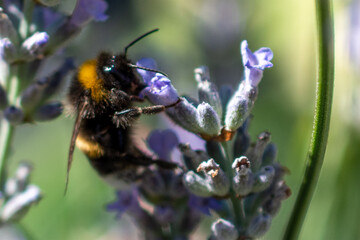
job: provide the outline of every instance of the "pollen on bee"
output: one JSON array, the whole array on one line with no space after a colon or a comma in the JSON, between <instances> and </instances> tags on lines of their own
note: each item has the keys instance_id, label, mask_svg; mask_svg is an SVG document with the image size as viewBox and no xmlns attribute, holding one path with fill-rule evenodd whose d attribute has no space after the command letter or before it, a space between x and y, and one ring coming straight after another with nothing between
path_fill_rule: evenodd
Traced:
<instances>
[{"instance_id":1,"label":"pollen on bee","mask_svg":"<svg viewBox=\"0 0 360 240\"><path fill-rule=\"evenodd\" d=\"M96 71L97 61L94 59L85 62L80 66L77 77L81 85L86 89L90 90L92 99L97 102L99 102L105 98L106 94L103 84L103 79L101 79L98 75Z\"/></svg>"},{"instance_id":2,"label":"pollen on bee","mask_svg":"<svg viewBox=\"0 0 360 240\"><path fill-rule=\"evenodd\" d=\"M104 155L104 151L102 147L96 142L91 141L87 139L86 139L80 135L79 135L76 140L76 146L88 156L88 157L93 158L100 157Z\"/></svg>"}]
</instances>

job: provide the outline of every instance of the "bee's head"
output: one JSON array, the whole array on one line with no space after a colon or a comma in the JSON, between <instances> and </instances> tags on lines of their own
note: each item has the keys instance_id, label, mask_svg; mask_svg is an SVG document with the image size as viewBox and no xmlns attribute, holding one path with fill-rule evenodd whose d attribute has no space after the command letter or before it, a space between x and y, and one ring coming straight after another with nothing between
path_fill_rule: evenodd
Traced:
<instances>
[{"instance_id":1,"label":"bee's head","mask_svg":"<svg viewBox=\"0 0 360 240\"><path fill-rule=\"evenodd\" d=\"M131 95L136 95L146 86L141 83L133 68L129 66L132 63L128 60L124 54L113 55L106 53L101 53L98 57L97 62L98 60L98 67L99 77L103 79L105 89L109 89L115 88L123 91Z\"/></svg>"}]
</instances>

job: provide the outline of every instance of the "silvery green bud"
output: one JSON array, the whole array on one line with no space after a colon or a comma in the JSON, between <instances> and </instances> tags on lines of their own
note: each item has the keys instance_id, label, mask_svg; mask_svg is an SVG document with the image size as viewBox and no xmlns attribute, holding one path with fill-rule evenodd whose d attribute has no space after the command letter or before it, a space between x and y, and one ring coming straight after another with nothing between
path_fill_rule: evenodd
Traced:
<instances>
[{"instance_id":1,"label":"silvery green bud","mask_svg":"<svg viewBox=\"0 0 360 240\"><path fill-rule=\"evenodd\" d=\"M14 196L8 200L2 210L0 218L1 222L6 222L19 220L28 211L31 206L32 205L38 202L41 198L41 194L40 190L37 186L31 185L29 185L25 191L21 193Z\"/></svg>"},{"instance_id":2,"label":"silvery green bud","mask_svg":"<svg viewBox=\"0 0 360 240\"><path fill-rule=\"evenodd\" d=\"M24 114L22 110L21 109L14 106L8 106L4 111L4 116L6 120L10 122L10 124L15 125L22 123L24 119Z\"/></svg>"},{"instance_id":3,"label":"silvery green bud","mask_svg":"<svg viewBox=\"0 0 360 240\"><path fill-rule=\"evenodd\" d=\"M271 136L269 132L263 132L258 136L258 140L256 142L249 150L246 155L250 161L252 166L251 167L253 171L254 172L255 172L262 166L262 162L264 151L266 147L270 141L271 140Z\"/></svg>"},{"instance_id":4,"label":"silvery green bud","mask_svg":"<svg viewBox=\"0 0 360 240\"><path fill-rule=\"evenodd\" d=\"M199 175L192 171L188 171L190 172L185 173L183 178L184 184L189 191L197 195L197 196L206 197L210 197L212 194L210 189L209 188L209 184L207 180L199 176Z\"/></svg>"},{"instance_id":5,"label":"silvery green bud","mask_svg":"<svg viewBox=\"0 0 360 240\"><path fill-rule=\"evenodd\" d=\"M238 232L235 226L230 222L224 219L218 219L217 221L213 223L211 227L212 233L211 240L234 240L238 239Z\"/></svg>"},{"instance_id":6,"label":"silvery green bud","mask_svg":"<svg viewBox=\"0 0 360 240\"><path fill-rule=\"evenodd\" d=\"M7 107L8 103L7 98L7 94L5 90L1 85L0 83L0 110L5 109L3 108Z\"/></svg>"},{"instance_id":7,"label":"silvery green bud","mask_svg":"<svg viewBox=\"0 0 360 240\"><path fill-rule=\"evenodd\" d=\"M49 39L49 35L45 32L36 32L31 36L24 41L21 47L21 58L22 58L29 61L39 57L42 53L45 48L45 45L48 43Z\"/></svg>"},{"instance_id":8,"label":"silvery green bud","mask_svg":"<svg viewBox=\"0 0 360 240\"><path fill-rule=\"evenodd\" d=\"M58 102L53 102L45 105L41 106L34 112L33 119L36 121L47 121L52 120L56 118L61 115L63 111L63 107L62 103Z\"/></svg>"},{"instance_id":9,"label":"silvery green bud","mask_svg":"<svg viewBox=\"0 0 360 240\"><path fill-rule=\"evenodd\" d=\"M204 103L199 104L197 108L198 114L197 119L198 123L201 128L201 132L200 133L212 136L216 136L220 133L221 127L220 121L219 117L213 108L207 103L202 102Z\"/></svg>"},{"instance_id":10,"label":"silvery green bud","mask_svg":"<svg viewBox=\"0 0 360 240\"><path fill-rule=\"evenodd\" d=\"M197 173L198 172L202 171L204 173L209 184L209 188L213 195L219 196L223 196L227 195L230 189L230 184L229 180L227 176L217 163L212 159L210 159L206 162L202 162L197 169Z\"/></svg>"},{"instance_id":11,"label":"silvery green bud","mask_svg":"<svg viewBox=\"0 0 360 240\"><path fill-rule=\"evenodd\" d=\"M236 194L240 196L245 196L252 192L254 182L253 175L253 174L250 167L250 162L247 158L247 157L242 156L244 157L236 158L232 165L232 168L235 169L236 173L233 179L233 188Z\"/></svg>"},{"instance_id":12,"label":"silvery green bud","mask_svg":"<svg viewBox=\"0 0 360 240\"><path fill-rule=\"evenodd\" d=\"M259 172L257 172L254 178L255 180L253 188L253 192L260 192L268 188L272 183L274 179L275 175L275 169L271 165L263 167Z\"/></svg>"},{"instance_id":13,"label":"silvery green bud","mask_svg":"<svg viewBox=\"0 0 360 240\"><path fill-rule=\"evenodd\" d=\"M238 89L234 94L230 100L227 105L225 117L225 126L226 130L232 131L236 131L244 122L249 115L256 99L258 90L257 88L248 83L248 81L242 81Z\"/></svg>"},{"instance_id":14,"label":"silvery green bud","mask_svg":"<svg viewBox=\"0 0 360 240\"><path fill-rule=\"evenodd\" d=\"M7 14L4 13L2 8L0 8L0 38L6 38L10 39L11 42L16 45L17 43L18 45L18 37L17 32L12 23L8 17Z\"/></svg>"},{"instance_id":15,"label":"silvery green bud","mask_svg":"<svg viewBox=\"0 0 360 240\"><path fill-rule=\"evenodd\" d=\"M268 230L270 226L272 217L268 214L260 213L260 214L254 217L250 223L248 228L247 230L247 234L249 237L256 238L263 236Z\"/></svg>"},{"instance_id":16,"label":"silvery green bud","mask_svg":"<svg viewBox=\"0 0 360 240\"><path fill-rule=\"evenodd\" d=\"M6 61L8 63L10 63L17 59L17 52L16 48L11 41L7 38L4 38L0 40L0 57Z\"/></svg>"},{"instance_id":17,"label":"silvery green bud","mask_svg":"<svg viewBox=\"0 0 360 240\"><path fill-rule=\"evenodd\" d=\"M201 102L205 102L209 104L210 104L217 113L219 117L222 117L222 107L219 93L215 84L211 82L210 81L210 77L208 68L205 66L201 66L203 67L196 68L194 72L195 72L195 78L198 83L198 87L199 101Z\"/></svg>"},{"instance_id":18,"label":"silvery green bud","mask_svg":"<svg viewBox=\"0 0 360 240\"><path fill-rule=\"evenodd\" d=\"M36 1L45 6L51 7L59 4L61 0L38 0Z\"/></svg>"},{"instance_id":19,"label":"silvery green bud","mask_svg":"<svg viewBox=\"0 0 360 240\"><path fill-rule=\"evenodd\" d=\"M239 157L245 155L249 147L250 147L251 139L248 133L248 127L250 120L250 118L247 118L247 119L244 123L237 131L234 143L233 148L234 157Z\"/></svg>"}]
</instances>

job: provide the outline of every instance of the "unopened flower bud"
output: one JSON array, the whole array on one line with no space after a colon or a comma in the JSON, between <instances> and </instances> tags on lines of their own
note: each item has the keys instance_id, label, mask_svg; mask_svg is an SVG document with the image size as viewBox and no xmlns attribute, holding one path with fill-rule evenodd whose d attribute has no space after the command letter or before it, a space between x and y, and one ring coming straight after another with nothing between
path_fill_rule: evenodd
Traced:
<instances>
[{"instance_id":1,"label":"unopened flower bud","mask_svg":"<svg viewBox=\"0 0 360 240\"><path fill-rule=\"evenodd\" d=\"M222 85L220 88L219 94L221 101L222 105L222 109L225 110L228 103L231 98L231 96L233 96L234 91L232 86L230 85Z\"/></svg>"},{"instance_id":2,"label":"unopened flower bud","mask_svg":"<svg viewBox=\"0 0 360 240\"><path fill-rule=\"evenodd\" d=\"M154 214L155 219L162 225L166 225L172 223L176 218L176 213L172 207L170 206L165 205L160 205L155 207Z\"/></svg>"},{"instance_id":3,"label":"unopened flower bud","mask_svg":"<svg viewBox=\"0 0 360 240\"><path fill-rule=\"evenodd\" d=\"M200 133L212 136L212 135L217 136L219 133L221 129L220 119L215 110L207 103L201 103L197 108L198 113L197 118L198 123L201 128L201 132Z\"/></svg>"},{"instance_id":4,"label":"unopened flower bud","mask_svg":"<svg viewBox=\"0 0 360 240\"><path fill-rule=\"evenodd\" d=\"M47 121L52 120L56 118L61 115L63 111L63 107L62 103L58 102L53 102L39 107L35 112L33 116L33 119L36 121Z\"/></svg>"},{"instance_id":5,"label":"unopened flower bud","mask_svg":"<svg viewBox=\"0 0 360 240\"><path fill-rule=\"evenodd\" d=\"M251 221L247 230L247 234L249 237L256 238L263 236L268 230L270 226L272 217L268 214L266 214L260 213L259 215L255 216L253 220Z\"/></svg>"},{"instance_id":6,"label":"unopened flower bud","mask_svg":"<svg viewBox=\"0 0 360 240\"><path fill-rule=\"evenodd\" d=\"M22 45L21 50L22 58L24 58L24 60L33 60L33 59L38 57L43 51L45 47L49 40L49 35L45 32L36 32L31 36L24 41Z\"/></svg>"},{"instance_id":7,"label":"unopened flower bud","mask_svg":"<svg viewBox=\"0 0 360 240\"><path fill-rule=\"evenodd\" d=\"M11 42L16 45L18 42L18 37L17 32L12 23L8 17L7 14L4 13L2 8L0 8L0 38L6 38L10 39Z\"/></svg>"},{"instance_id":8,"label":"unopened flower bud","mask_svg":"<svg viewBox=\"0 0 360 240\"><path fill-rule=\"evenodd\" d=\"M41 198L41 192L39 188L38 187L33 185L29 185L25 191L21 193L16 195L6 202L5 207L4 205L0 218L2 223L3 222L15 221L17 220L24 216L25 213L29 210L30 206L38 202Z\"/></svg>"},{"instance_id":9,"label":"unopened flower bud","mask_svg":"<svg viewBox=\"0 0 360 240\"><path fill-rule=\"evenodd\" d=\"M250 146L251 140L247 130L250 120L250 118L247 118L247 119L240 128L238 128L236 136L234 143L233 148L234 157L239 157L245 155L247 151Z\"/></svg>"},{"instance_id":10,"label":"unopened flower bud","mask_svg":"<svg viewBox=\"0 0 360 240\"><path fill-rule=\"evenodd\" d=\"M212 224L211 228L212 232L211 240L234 240L238 239L238 232L235 226L230 222L224 219L220 219L218 220Z\"/></svg>"},{"instance_id":11,"label":"unopened flower bud","mask_svg":"<svg viewBox=\"0 0 360 240\"><path fill-rule=\"evenodd\" d=\"M211 191L209 188L209 184L207 180L199 176L199 175L192 171L190 171L185 174L184 175L184 179L183 177L184 184L189 191L197 195L198 196L204 197L208 197L212 195Z\"/></svg>"},{"instance_id":12,"label":"unopened flower bud","mask_svg":"<svg viewBox=\"0 0 360 240\"><path fill-rule=\"evenodd\" d=\"M258 136L258 140L256 142L250 149L247 153L247 156L250 161L252 165L251 167L253 171L254 172L255 172L262 166L262 162L264 151L266 147L269 143L271 140L271 136L269 132L263 132Z\"/></svg>"},{"instance_id":13,"label":"unopened flower bud","mask_svg":"<svg viewBox=\"0 0 360 240\"><path fill-rule=\"evenodd\" d=\"M224 196L228 194L230 188L230 184L229 180L227 176L217 163L213 160L215 159L211 159L206 162L202 162L199 166L197 170L198 172L202 171L204 173L209 184L209 188L213 195L220 196Z\"/></svg>"},{"instance_id":14,"label":"unopened flower bud","mask_svg":"<svg viewBox=\"0 0 360 240\"><path fill-rule=\"evenodd\" d=\"M277 148L275 144L271 143L267 145L264 151L262 159L262 166L270 165L273 164L277 157Z\"/></svg>"},{"instance_id":15,"label":"unopened flower bud","mask_svg":"<svg viewBox=\"0 0 360 240\"><path fill-rule=\"evenodd\" d=\"M6 120L10 122L10 124L15 125L22 123L22 122L24 118L24 114L22 110L21 109L14 106L8 106L4 111L4 116Z\"/></svg>"},{"instance_id":16,"label":"unopened flower bud","mask_svg":"<svg viewBox=\"0 0 360 240\"><path fill-rule=\"evenodd\" d=\"M253 188L253 192L260 192L268 188L272 183L274 179L275 175L275 168L270 165L262 168L255 176L255 180Z\"/></svg>"},{"instance_id":17,"label":"unopened flower bud","mask_svg":"<svg viewBox=\"0 0 360 240\"><path fill-rule=\"evenodd\" d=\"M236 158L232 165L232 168L235 169L236 173L233 179L233 186L235 193L239 195L240 196L245 196L252 192L254 182L253 175L250 166L250 162L247 158L243 156L244 157Z\"/></svg>"},{"instance_id":18,"label":"unopened flower bud","mask_svg":"<svg viewBox=\"0 0 360 240\"><path fill-rule=\"evenodd\" d=\"M45 82L37 81L26 88L22 93L20 99L20 103L22 107L26 112L31 111L41 102L43 95L44 89L46 88L46 84Z\"/></svg>"},{"instance_id":19,"label":"unopened flower bud","mask_svg":"<svg viewBox=\"0 0 360 240\"><path fill-rule=\"evenodd\" d=\"M198 87L199 101L208 103L217 113L220 118L222 117L222 107L219 93L215 84L211 82L210 81L210 77L208 68L205 66L201 66L203 67L196 68L195 71L195 79L196 79L198 83Z\"/></svg>"},{"instance_id":20,"label":"unopened flower bud","mask_svg":"<svg viewBox=\"0 0 360 240\"><path fill-rule=\"evenodd\" d=\"M5 60L5 61L9 63L13 62L16 58L17 56L17 52L16 48L11 41L8 38L4 38L0 40L0 57Z\"/></svg>"}]
</instances>

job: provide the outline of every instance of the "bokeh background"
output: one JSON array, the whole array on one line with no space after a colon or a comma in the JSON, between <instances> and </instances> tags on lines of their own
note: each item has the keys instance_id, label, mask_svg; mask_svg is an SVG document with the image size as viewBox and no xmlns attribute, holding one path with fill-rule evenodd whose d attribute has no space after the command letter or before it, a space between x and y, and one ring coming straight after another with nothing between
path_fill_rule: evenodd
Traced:
<instances>
[{"instance_id":1,"label":"bokeh background","mask_svg":"<svg viewBox=\"0 0 360 240\"><path fill-rule=\"evenodd\" d=\"M143 57L152 57L156 59L161 70L167 73L180 93L196 96L196 83L194 79L193 68L203 65L209 66L212 80L218 85L229 84L236 88L242 76L243 69L239 49L241 40L247 39L252 50L269 46L274 52L274 67L265 71L253 113L254 117L251 123L250 132L253 139L263 130L272 132L272 140L278 145L278 160L292 171L286 178L294 194L284 202L280 213L275 217L270 231L263 239L280 239L292 209L304 170L307 151L311 135L313 117L316 73L316 29L314 0L278 0L268 1L250 0L190 0L174 1L108 0L109 6L107 13L110 17L105 23L91 23L67 48L66 55L73 57L77 65L87 59L95 57L100 50L121 52L126 45L140 35L154 28L160 28L159 32L150 36L138 43L129 50L129 57L135 61ZM105 211L105 205L115 199L113 190L100 180L80 150L75 152L68 193L64 195L67 156L74 120L65 114L53 122L18 127L11 156L11 170L15 169L20 160L30 160L34 166L32 181L43 190L44 197L38 205L32 208L20 224L32 239L47 240L108 239L137 239L138 233L132 223L125 217L119 220L112 214ZM300 239L347 239L360 239L360 173L360 137L359 133L360 105L360 0L334 0L336 48L335 88L329 142L319 183L304 224ZM173 127L162 115L143 118L136 127L143 133L136 136L141 143L152 127L164 128L165 123ZM204 239L213 219L209 217L196 232L193 239ZM64 0L59 8L70 13L74 5L73 0Z\"/></svg>"}]
</instances>

